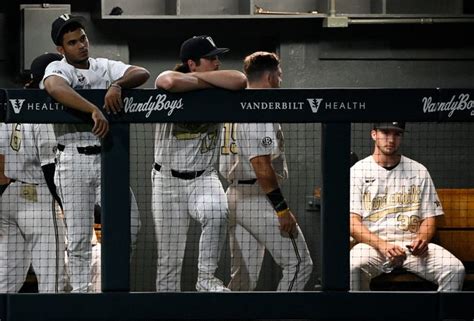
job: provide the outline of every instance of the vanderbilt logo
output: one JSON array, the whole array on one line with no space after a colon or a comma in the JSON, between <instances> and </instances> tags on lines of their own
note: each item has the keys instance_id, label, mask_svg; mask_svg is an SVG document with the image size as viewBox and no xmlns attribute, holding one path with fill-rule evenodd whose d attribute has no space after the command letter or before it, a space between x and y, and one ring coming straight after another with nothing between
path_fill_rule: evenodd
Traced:
<instances>
[{"instance_id":1,"label":"vanderbilt logo","mask_svg":"<svg viewBox=\"0 0 474 321\"><path fill-rule=\"evenodd\" d=\"M12 106L14 110L15 114L19 114L23 106L23 104L25 101L25 99L9 99L10 103Z\"/></svg>"},{"instance_id":2,"label":"vanderbilt logo","mask_svg":"<svg viewBox=\"0 0 474 321\"><path fill-rule=\"evenodd\" d=\"M324 100L321 98L307 98L307 100L310 105L311 109L313 113L317 113L321 104L321 102Z\"/></svg>"}]
</instances>

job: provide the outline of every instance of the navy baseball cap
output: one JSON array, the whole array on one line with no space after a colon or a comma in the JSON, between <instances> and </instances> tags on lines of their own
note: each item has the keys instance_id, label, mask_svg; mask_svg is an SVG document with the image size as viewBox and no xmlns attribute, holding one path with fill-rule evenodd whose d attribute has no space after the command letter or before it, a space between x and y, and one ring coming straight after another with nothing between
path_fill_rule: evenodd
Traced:
<instances>
[{"instance_id":1,"label":"navy baseball cap","mask_svg":"<svg viewBox=\"0 0 474 321\"><path fill-rule=\"evenodd\" d=\"M58 45L56 46L61 46L61 38L62 32L66 26L70 25L71 23L75 23L79 24L80 27L84 29L83 23L85 20L83 17L79 16L73 16L69 14L64 14L60 16L52 23L51 36L54 44Z\"/></svg>"},{"instance_id":2,"label":"navy baseball cap","mask_svg":"<svg viewBox=\"0 0 474 321\"><path fill-rule=\"evenodd\" d=\"M195 36L191 38L186 40L181 46L180 53L180 57L181 61L185 62L189 59L196 59L209 57L219 55L227 52L231 49L227 48L217 48L213 40L210 36L204 35L199 36Z\"/></svg>"},{"instance_id":3,"label":"navy baseball cap","mask_svg":"<svg viewBox=\"0 0 474 321\"><path fill-rule=\"evenodd\" d=\"M386 122L374 123L373 125L373 129L390 130L399 130L397 131L404 132L405 130L405 122L401 122L396 121L392 122Z\"/></svg>"},{"instance_id":4,"label":"navy baseball cap","mask_svg":"<svg viewBox=\"0 0 474 321\"><path fill-rule=\"evenodd\" d=\"M57 53L46 53L37 57L32 61L30 70L31 74L31 78L33 82L38 83L41 81L44 75L46 67L51 63L51 62L60 60L64 57L63 56Z\"/></svg>"}]
</instances>

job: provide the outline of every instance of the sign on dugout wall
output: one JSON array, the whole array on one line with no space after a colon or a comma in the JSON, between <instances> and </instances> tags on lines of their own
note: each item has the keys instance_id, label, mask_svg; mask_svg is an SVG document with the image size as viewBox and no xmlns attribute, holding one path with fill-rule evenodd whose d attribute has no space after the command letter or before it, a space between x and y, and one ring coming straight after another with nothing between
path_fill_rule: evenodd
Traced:
<instances>
[{"instance_id":1,"label":"sign on dugout wall","mask_svg":"<svg viewBox=\"0 0 474 321\"><path fill-rule=\"evenodd\" d=\"M220 122L224 121L241 122L253 121L260 122L361 122L384 121L402 118L406 121L471 121L474 116L474 89L289 89L267 90L246 90L237 92L214 89L174 94L158 90L123 90L123 112L118 115L107 115L112 122L136 123L171 122ZM88 116L71 110L56 102L42 90L2 90L1 98L5 109L5 122L21 122L30 121L54 123L59 122L87 122L91 120ZM103 105L104 90L83 90L79 93L100 107Z\"/></svg>"}]
</instances>

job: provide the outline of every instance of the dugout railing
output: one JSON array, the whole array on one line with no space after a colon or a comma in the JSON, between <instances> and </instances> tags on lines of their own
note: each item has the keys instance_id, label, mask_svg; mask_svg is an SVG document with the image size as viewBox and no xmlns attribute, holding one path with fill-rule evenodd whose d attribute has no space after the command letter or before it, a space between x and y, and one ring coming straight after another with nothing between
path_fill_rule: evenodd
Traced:
<instances>
[{"instance_id":1,"label":"dugout railing","mask_svg":"<svg viewBox=\"0 0 474 321\"><path fill-rule=\"evenodd\" d=\"M102 294L0 294L0 320L143 320L166 319L304 319L327 320L422 320L463 319L470 320L474 318L474 292L445 293L431 292L361 292L353 293L349 291L349 204L349 182L351 123L397 120L423 122L472 122L474 118L474 89L337 89L259 90L232 92L221 90L207 90L178 94L172 94L157 90L124 90L124 112L117 116L109 116L111 130L103 142L102 161L102 247ZM321 151L322 179L321 229L322 291L293 293L272 292L238 293L130 293L129 239L122 236L129 234L130 224L128 209L129 175L116 175L129 172L129 123L182 122L253 122L322 123ZM43 90L0 90L4 110L2 118L5 122L42 123L77 123L89 121L89 117L67 109L53 101ZM79 92L99 106L103 105L104 92L100 89Z\"/></svg>"}]
</instances>

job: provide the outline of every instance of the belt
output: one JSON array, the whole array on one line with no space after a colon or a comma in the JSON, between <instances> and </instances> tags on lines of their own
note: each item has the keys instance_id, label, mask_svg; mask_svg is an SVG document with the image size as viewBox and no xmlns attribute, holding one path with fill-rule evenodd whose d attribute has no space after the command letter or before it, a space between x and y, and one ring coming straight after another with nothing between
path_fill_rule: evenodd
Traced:
<instances>
[{"instance_id":1,"label":"belt","mask_svg":"<svg viewBox=\"0 0 474 321\"><path fill-rule=\"evenodd\" d=\"M184 172L180 172L173 170L171 170L171 175L174 177L179 178L185 180L189 180L194 179L202 175L205 171L206 170L196 171ZM155 163L154 165L154 169L157 171L160 171L162 166L159 164Z\"/></svg>"},{"instance_id":2,"label":"belt","mask_svg":"<svg viewBox=\"0 0 474 321\"><path fill-rule=\"evenodd\" d=\"M95 145L91 146L79 147L76 147L78 152L78 153L86 155L95 155L101 153L101 146ZM58 143L57 148L60 151L64 151L65 147L65 145L59 144Z\"/></svg>"},{"instance_id":3,"label":"belt","mask_svg":"<svg viewBox=\"0 0 474 321\"><path fill-rule=\"evenodd\" d=\"M10 179L10 183L14 183L17 182L23 184L29 185L33 185L37 186L40 184L36 183L29 183L27 182L21 181L14 179Z\"/></svg>"},{"instance_id":4,"label":"belt","mask_svg":"<svg viewBox=\"0 0 474 321\"><path fill-rule=\"evenodd\" d=\"M238 180L238 184L251 185L255 184L257 181L256 177L255 179L243 180Z\"/></svg>"}]
</instances>

